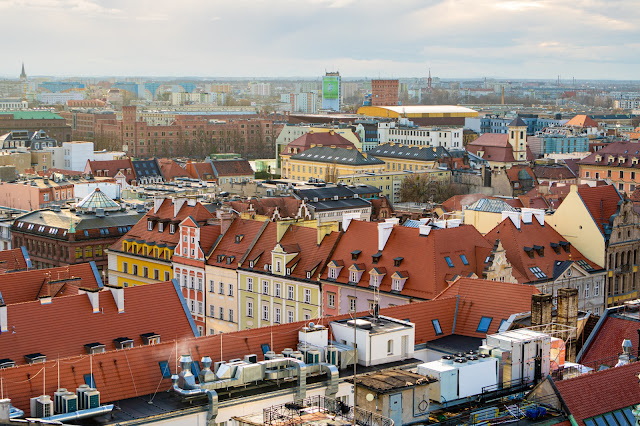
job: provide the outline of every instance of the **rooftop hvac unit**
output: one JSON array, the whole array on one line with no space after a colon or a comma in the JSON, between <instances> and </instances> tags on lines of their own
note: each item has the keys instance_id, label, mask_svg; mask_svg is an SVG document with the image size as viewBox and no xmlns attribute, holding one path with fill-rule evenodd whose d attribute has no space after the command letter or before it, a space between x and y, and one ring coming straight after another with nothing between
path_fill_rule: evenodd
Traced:
<instances>
[{"instance_id":1,"label":"rooftop hvac unit","mask_svg":"<svg viewBox=\"0 0 640 426\"><path fill-rule=\"evenodd\" d=\"M305 363L308 364L319 364L320 362L320 351L316 349L311 349L313 350L308 350L306 353L306 359Z\"/></svg>"},{"instance_id":2,"label":"rooftop hvac unit","mask_svg":"<svg viewBox=\"0 0 640 426\"><path fill-rule=\"evenodd\" d=\"M77 396L72 392L68 392L61 397L62 413L72 413L78 410L78 401Z\"/></svg>"},{"instance_id":3,"label":"rooftop hvac unit","mask_svg":"<svg viewBox=\"0 0 640 426\"><path fill-rule=\"evenodd\" d=\"M52 416L54 413L54 404L49 395L40 395L42 396L31 398L30 401L31 417L38 418L42 418Z\"/></svg>"},{"instance_id":4,"label":"rooftop hvac unit","mask_svg":"<svg viewBox=\"0 0 640 426\"><path fill-rule=\"evenodd\" d=\"M100 392L95 389L85 391L83 395L84 399L83 403L84 409L89 409L98 408L100 405Z\"/></svg>"},{"instance_id":5,"label":"rooftop hvac unit","mask_svg":"<svg viewBox=\"0 0 640 426\"><path fill-rule=\"evenodd\" d=\"M329 364L333 364L334 366L339 367L339 358L338 353L339 355L338 349L334 346L329 344L326 348L326 360Z\"/></svg>"},{"instance_id":6,"label":"rooftop hvac unit","mask_svg":"<svg viewBox=\"0 0 640 426\"><path fill-rule=\"evenodd\" d=\"M267 351L264 355L265 360L270 360L275 358L276 353L273 351Z\"/></svg>"},{"instance_id":7,"label":"rooftop hvac unit","mask_svg":"<svg viewBox=\"0 0 640 426\"><path fill-rule=\"evenodd\" d=\"M285 357L290 357L292 352L293 352L293 349L289 348L285 348L282 352L282 355Z\"/></svg>"},{"instance_id":8,"label":"rooftop hvac unit","mask_svg":"<svg viewBox=\"0 0 640 426\"><path fill-rule=\"evenodd\" d=\"M293 351L290 356L290 357L298 360L303 361L304 357L303 353L299 351Z\"/></svg>"},{"instance_id":9,"label":"rooftop hvac unit","mask_svg":"<svg viewBox=\"0 0 640 426\"><path fill-rule=\"evenodd\" d=\"M244 361L248 363L257 363L258 361L257 355L255 354L244 355Z\"/></svg>"},{"instance_id":10,"label":"rooftop hvac unit","mask_svg":"<svg viewBox=\"0 0 640 426\"><path fill-rule=\"evenodd\" d=\"M84 399L84 393L93 389L88 386L89 385L83 384L76 389L76 393L78 402L79 410L82 410L86 408L84 405L85 400Z\"/></svg>"},{"instance_id":11,"label":"rooftop hvac unit","mask_svg":"<svg viewBox=\"0 0 640 426\"><path fill-rule=\"evenodd\" d=\"M216 361L218 362L214 362L214 366L213 371L216 372L217 372L220 366L227 363L225 362L227 361Z\"/></svg>"},{"instance_id":12,"label":"rooftop hvac unit","mask_svg":"<svg viewBox=\"0 0 640 426\"><path fill-rule=\"evenodd\" d=\"M55 412L58 413L63 413L62 402L62 396L66 395L68 391L67 390L66 388L59 388L54 394L54 404Z\"/></svg>"}]
</instances>

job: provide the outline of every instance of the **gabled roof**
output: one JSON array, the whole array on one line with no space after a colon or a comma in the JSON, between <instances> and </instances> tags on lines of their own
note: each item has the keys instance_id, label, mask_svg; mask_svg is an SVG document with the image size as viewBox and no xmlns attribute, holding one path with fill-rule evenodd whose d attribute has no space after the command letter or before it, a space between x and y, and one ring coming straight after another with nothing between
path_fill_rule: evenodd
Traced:
<instances>
[{"instance_id":1,"label":"gabled roof","mask_svg":"<svg viewBox=\"0 0 640 426\"><path fill-rule=\"evenodd\" d=\"M484 153L481 158L486 161L501 162L514 162L516 161L513 155L513 149L508 140L508 134L486 133L467 145L467 150L474 155L479 155L478 152L483 151ZM527 144L526 153L526 161L533 161L534 157Z\"/></svg>"},{"instance_id":2,"label":"gabled roof","mask_svg":"<svg viewBox=\"0 0 640 426\"><path fill-rule=\"evenodd\" d=\"M640 361L623 366L592 373L569 379L554 381L555 388L564 401L570 414L574 417L578 425L585 425L584 420L599 415L640 403L640 388L638 384L638 373L640 373Z\"/></svg>"},{"instance_id":3,"label":"gabled roof","mask_svg":"<svg viewBox=\"0 0 640 426\"><path fill-rule=\"evenodd\" d=\"M255 173L247 159L226 159L224 160L219 160L211 161L211 165L216 178L230 176L254 176Z\"/></svg>"},{"instance_id":4,"label":"gabled roof","mask_svg":"<svg viewBox=\"0 0 640 426\"><path fill-rule=\"evenodd\" d=\"M626 315L617 315L615 311L624 308L611 308L604 313L599 322L596 329L583 348L583 351L578 362L591 368L597 369L602 365L610 367L615 366L618 361L619 354L622 353L622 343L625 338L631 340L635 353L639 347L638 332L640 328L640 319L631 317Z\"/></svg>"},{"instance_id":5,"label":"gabled roof","mask_svg":"<svg viewBox=\"0 0 640 426\"><path fill-rule=\"evenodd\" d=\"M0 274L0 292L6 305L39 300L37 299L42 296L60 297L77 294L80 287L87 288L99 288L103 286L102 281L94 262L85 263L54 268L40 269Z\"/></svg>"},{"instance_id":6,"label":"gabled roof","mask_svg":"<svg viewBox=\"0 0 640 426\"><path fill-rule=\"evenodd\" d=\"M508 126L509 127L527 127L527 123L523 121L520 117L521 116L516 116L516 118L509 123Z\"/></svg>"},{"instance_id":7,"label":"gabled roof","mask_svg":"<svg viewBox=\"0 0 640 426\"><path fill-rule=\"evenodd\" d=\"M475 203L479 200L489 198L485 194L477 193L469 194L455 195L451 197L442 203L441 206L442 209L448 212L460 211L469 206Z\"/></svg>"},{"instance_id":8,"label":"gabled roof","mask_svg":"<svg viewBox=\"0 0 640 426\"><path fill-rule=\"evenodd\" d=\"M578 193L589 213L605 238L609 238L607 232L612 215L616 213L618 209L618 203L623 199L616 189L614 185L598 186L592 187L583 185L578 188Z\"/></svg>"},{"instance_id":9,"label":"gabled roof","mask_svg":"<svg viewBox=\"0 0 640 426\"><path fill-rule=\"evenodd\" d=\"M291 196L285 197L267 197L238 201L231 201L227 203L235 210L242 213L249 213L271 217L273 216L276 210L277 210L281 218L293 218L297 217L298 211L302 202L302 201Z\"/></svg>"},{"instance_id":10,"label":"gabled roof","mask_svg":"<svg viewBox=\"0 0 640 426\"><path fill-rule=\"evenodd\" d=\"M408 271L409 277L405 283L401 294L424 299L432 299L447 286L447 281L456 275L467 276L472 273L482 275L482 262L492 247L475 228L469 225L464 225L454 228L441 229L433 228L428 236L420 235L419 229L400 226L394 226L377 263L373 263L373 255L378 253L378 224L353 220L339 242L329 260L342 260L347 267L355 263L363 263L365 272L358 285L362 287L369 287L369 271L374 267L384 267L389 272L381 281L380 288L381 292L391 292L392 279L390 275L399 270ZM335 281L348 284L349 278L348 268L343 268ZM352 259L352 251L362 250L356 261ZM394 260L398 257L403 257L402 263L396 267ZM327 279L328 271L324 271L322 278ZM449 266L446 257L452 262L453 267ZM465 257L467 265L465 265L461 255Z\"/></svg>"},{"instance_id":11,"label":"gabled roof","mask_svg":"<svg viewBox=\"0 0 640 426\"><path fill-rule=\"evenodd\" d=\"M8 250L0 250L0 273L3 273L11 271L22 270L26 269L31 266L31 261L27 252L26 247L21 247Z\"/></svg>"},{"instance_id":12,"label":"gabled roof","mask_svg":"<svg viewBox=\"0 0 640 426\"><path fill-rule=\"evenodd\" d=\"M282 155L291 155L297 147L297 152L300 153L312 147L312 145L319 146L329 147L333 146L345 148L351 147L352 149L356 149L355 145L341 135L332 131L326 132L315 132L311 131L306 133L289 143L283 151Z\"/></svg>"},{"instance_id":13,"label":"gabled roof","mask_svg":"<svg viewBox=\"0 0 640 426\"><path fill-rule=\"evenodd\" d=\"M191 217L195 222L202 223L215 216L200 203L196 202L195 206L191 206L185 201L176 215L174 215L174 200L170 199L164 199L156 212L152 209L148 212L124 235L115 243L109 249L119 250L123 249L123 241L127 239L143 240L148 243L153 242L158 244L163 243L173 247L179 242L180 235L178 231L178 224L187 217ZM171 234L168 226L163 226L163 232L159 232L159 222L166 221L176 224L176 232ZM148 229L148 220L155 220L152 230Z\"/></svg>"},{"instance_id":14,"label":"gabled roof","mask_svg":"<svg viewBox=\"0 0 640 426\"><path fill-rule=\"evenodd\" d=\"M291 159L327 163L343 164L356 166L365 165L383 165L386 163L371 155L364 155L356 149L341 148L321 147L315 146L317 147L310 148L301 153L295 154L291 156Z\"/></svg>"},{"instance_id":15,"label":"gabled roof","mask_svg":"<svg viewBox=\"0 0 640 426\"><path fill-rule=\"evenodd\" d=\"M570 127L590 128L594 127L598 127L598 123L586 115L576 115L565 124L565 126Z\"/></svg>"},{"instance_id":16,"label":"gabled roof","mask_svg":"<svg viewBox=\"0 0 640 426\"><path fill-rule=\"evenodd\" d=\"M542 226L534 216L528 224L521 221L519 230L510 218L506 218L488 233L484 237L493 245L499 238L506 253L507 258L511 264L514 278L520 283L528 283L543 282L554 279L554 269L557 261L566 261L570 260L576 262L583 260L596 271L602 268L588 260L576 248L569 244L565 238L549 225ZM564 248L562 244L568 244L568 253ZM538 253L538 248L542 248L543 256Z\"/></svg>"},{"instance_id":17,"label":"gabled roof","mask_svg":"<svg viewBox=\"0 0 640 426\"><path fill-rule=\"evenodd\" d=\"M427 147L389 143L378 145L376 147L368 151L368 154L383 158L389 158L411 160L432 161L436 161L450 156L448 152L445 148L440 146L436 147Z\"/></svg>"},{"instance_id":18,"label":"gabled roof","mask_svg":"<svg viewBox=\"0 0 640 426\"><path fill-rule=\"evenodd\" d=\"M640 160L640 144L636 142L620 141L605 144L601 149L578 161L578 165L597 165L615 168L632 168L636 169L640 168L640 162L634 164L633 159ZM613 161L609 164L609 156L613 157ZM622 157L623 161L619 161Z\"/></svg>"},{"instance_id":19,"label":"gabled roof","mask_svg":"<svg viewBox=\"0 0 640 426\"><path fill-rule=\"evenodd\" d=\"M88 160L86 172L89 172L96 176L98 170L102 171L102 176L113 177L121 170L122 170L126 177L127 182L129 183L136 178L135 171L131 159L127 158L126 159L108 160L98 160L94 161Z\"/></svg>"},{"instance_id":20,"label":"gabled roof","mask_svg":"<svg viewBox=\"0 0 640 426\"><path fill-rule=\"evenodd\" d=\"M504 200L498 199L481 198L474 203L470 205L466 208L467 210L476 211L498 213L505 211L517 211Z\"/></svg>"},{"instance_id":21,"label":"gabled roof","mask_svg":"<svg viewBox=\"0 0 640 426\"><path fill-rule=\"evenodd\" d=\"M165 181L168 182L172 181L178 177L189 177L189 176L185 169L181 167L178 163L171 159L157 159L158 164L161 173Z\"/></svg>"},{"instance_id":22,"label":"gabled roof","mask_svg":"<svg viewBox=\"0 0 640 426\"><path fill-rule=\"evenodd\" d=\"M534 186L538 185L538 182L534 173L530 166L526 165L514 165L514 166L506 170L507 177L512 184L516 182L521 182L527 180L531 180Z\"/></svg>"},{"instance_id":23,"label":"gabled roof","mask_svg":"<svg viewBox=\"0 0 640 426\"><path fill-rule=\"evenodd\" d=\"M534 165L533 170L535 176L539 179L560 180L564 180L573 179L577 176L571 169L564 164L556 164L554 165Z\"/></svg>"},{"instance_id":24,"label":"gabled roof","mask_svg":"<svg viewBox=\"0 0 640 426\"><path fill-rule=\"evenodd\" d=\"M124 288L124 312L119 312L111 290L98 291L99 309L94 313L88 294L78 294L66 297L55 298L49 303L34 301L7 305L7 317L9 332L0 334L0 343L3 358L9 358L17 364L25 364L24 354L41 353L52 359L86 354L85 344L96 342L104 344L107 350L115 350L113 339L125 336L133 340L136 347L143 344L140 334L153 332L168 340L195 337L197 332L179 287L172 281L149 285Z\"/></svg>"},{"instance_id":25,"label":"gabled roof","mask_svg":"<svg viewBox=\"0 0 640 426\"><path fill-rule=\"evenodd\" d=\"M485 334L496 333L501 324L502 320L507 320L509 316L515 313L531 311L531 296L540 292L535 286L484 280L480 279L460 278L436 296L435 300L459 296L458 311L455 334L476 337L485 337L484 333L476 332L482 316L492 318L489 331Z\"/></svg>"},{"instance_id":26,"label":"gabled roof","mask_svg":"<svg viewBox=\"0 0 640 426\"><path fill-rule=\"evenodd\" d=\"M191 162L186 163L186 171L189 177L194 179L207 180L214 180L216 176L210 162L201 162L197 163Z\"/></svg>"},{"instance_id":27,"label":"gabled roof","mask_svg":"<svg viewBox=\"0 0 640 426\"><path fill-rule=\"evenodd\" d=\"M228 269L236 269L239 262L251 246L256 237L262 232L269 222L261 222L253 220L242 219L236 217L222 236L220 240L207 259L207 264Z\"/></svg>"}]
</instances>

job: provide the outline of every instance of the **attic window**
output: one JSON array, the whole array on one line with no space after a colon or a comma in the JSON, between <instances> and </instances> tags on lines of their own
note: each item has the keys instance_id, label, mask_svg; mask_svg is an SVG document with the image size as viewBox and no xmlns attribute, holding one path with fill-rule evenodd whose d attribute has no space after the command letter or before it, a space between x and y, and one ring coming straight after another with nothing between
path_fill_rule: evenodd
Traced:
<instances>
[{"instance_id":1,"label":"attic window","mask_svg":"<svg viewBox=\"0 0 640 426\"><path fill-rule=\"evenodd\" d=\"M540 257L544 257L544 246L534 245L533 249L537 252Z\"/></svg>"},{"instance_id":2,"label":"attic window","mask_svg":"<svg viewBox=\"0 0 640 426\"><path fill-rule=\"evenodd\" d=\"M173 224L170 224L169 229L170 234L174 234L176 229L175 224L171 223Z\"/></svg>"},{"instance_id":3,"label":"attic window","mask_svg":"<svg viewBox=\"0 0 640 426\"><path fill-rule=\"evenodd\" d=\"M0 369L6 368L10 368L15 366L15 362L13 360L6 358L4 359L0 359Z\"/></svg>"},{"instance_id":4,"label":"attic window","mask_svg":"<svg viewBox=\"0 0 640 426\"><path fill-rule=\"evenodd\" d=\"M442 335L443 333L438 319L433 319L432 322L436 335Z\"/></svg>"},{"instance_id":5,"label":"attic window","mask_svg":"<svg viewBox=\"0 0 640 426\"><path fill-rule=\"evenodd\" d=\"M28 354L24 356L25 359L28 364L40 363L44 363L46 360L46 356L40 353L31 353L33 354Z\"/></svg>"},{"instance_id":6,"label":"attic window","mask_svg":"<svg viewBox=\"0 0 640 426\"><path fill-rule=\"evenodd\" d=\"M361 254L361 250L355 250L351 252L352 258L352 260L357 260L360 254Z\"/></svg>"},{"instance_id":7,"label":"attic window","mask_svg":"<svg viewBox=\"0 0 640 426\"><path fill-rule=\"evenodd\" d=\"M445 260L450 268L453 268L454 266L454 265L450 257L446 255Z\"/></svg>"},{"instance_id":8,"label":"attic window","mask_svg":"<svg viewBox=\"0 0 640 426\"><path fill-rule=\"evenodd\" d=\"M119 337L113 340L115 348L118 349L122 349L133 348L134 344L133 340L128 338L129 337Z\"/></svg>"},{"instance_id":9,"label":"attic window","mask_svg":"<svg viewBox=\"0 0 640 426\"><path fill-rule=\"evenodd\" d=\"M153 222L152 220L148 220L147 224L148 226L148 231L152 231L154 226Z\"/></svg>"},{"instance_id":10,"label":"attic window","mask_svg":"<svg viewBox=\"0 0 640 426\"><path fill-rule=\"evenodd\" d=\"M532 258L534 257L534 253L533 248L524 246L524 250L527 254L530 257L528 258Z\"/></svg>"},{"instance_id":11,"label":"attic window","mask_svg":"<svg viewBox=\"0 0 640 426\"><path fill-rule=\"evenodd\" d=\"M170 378L171 376L171 374L169 366L168 361L160 361L159 364L159 366L161 370L162 377L163 379Z\"/></svg>"},{"instance_id":12,"label":"attic window","mask_svg":"<svg viewBox=\"0 0 640 426\"><path fill-rule=\"evenodd\" d=\"M557 243L551 242L550 245L552 249L553 249L556 254L560 254L560 245Z\"/></svg>"},{"instance_id":13,"label":"attic window","mask_svg":"<svg viewBox=\"0 0 640 426\"><path fill-rule=\"evenodd\" d=\"M393 278L392 281L392 286L391 290L394 291L402 291L407 278Z\"/></svg>"},{"instance_id":14,"label":"attic window","mask_svg":"<svg viewBox=\"0 0 640 426\"><path fill-rule=\"evenodd\" d=\"M235 236L235 242L236 244L241 242L244 236L244 234L239 234Z\"/></svg>"},{"instance_id":15,"label":"attic window","mask_svg":"<svg viewBox=\"0 0 640 426\"><path fill-rule=\"evenodd\" d=\"M469 265L469 263L465 255L466 254L460 254L460 257L462 261L463 265Z\"/></svg>"},{"instance_id":16,"label":"attic window","mask_svg":"<svg viewBox=\"0 0 640 426\"><path fill-rule=\"evenodd\" d=\"M586 270L587 271L592 271L594 268L590 265L583 259L581 259L576 262L578 266L579 266Z\"/></svg>"},{"instance_id":17,"label":"attic window","mask_svg":"<svg viewBox=\"0 0 640 426\"><path fill-rule=\"evenodd\" d=\"M92 388L96 388L95 381L93 374L89 373L90 374L84 374L83 377L85 384Z\"/></svg>"},{"instance_id":18,"label":"attic window","mask_svg":"<svg viewBox=\"0 0 640 426\"><path fill-rule=\"evenodd\" d=\"M372 262L373 264L377 264L379 261L383 253L379 252L373 255L372 256Z\"/></svg>"},{"instance_id":19,"label":"attic window","mask_svg":"<svg viewBox=\"0 0 640 426\"><path fill-rule=\"evenodd\" d=\"M254 267L254 262L253 260L249 262L249 267L252 268Z\"/></svg>"},{"instance_id":20,"label":"attic window","mask_svg":"<svg viewBox=\"0 0 640 426\"><path fill-rule=\"evenodd\" d=\"M476 332L480 332L484 333L488 332L490 325L492 321L492 317L485 317L483 316L480 321Z\"/></svg>"},{"instance_id":21,"label":"attic window","mask_svg":"<svg viewBox=\"0 0 640 426\"><path fill-rule=\"evenodd\" d=\"M290 275L291 273L291 268L286 268L286 275Z\"/></svg>"},{"instance_id":22,"label":"attic window","mask_svg":"<svg viewBox=\"0 0 640 426\"><path fill-rule=\"evenodd\" d=\"M311 279L311 271L307 271L306 273L306 277L307 279Z\"/></svg>"},{"instance_id":23,"label":"attic window","mask_svg":"<svg viewBox=\"0 0 640 426\"><path fill-rule=\"evenodd\" d=\"M94 342L94 343L85 344L84 346L87 353L88 354L92 354L101 353L105 352L105 345L98 342Z\"/></svg>"},{"instance_id":24,"label":"attic window","mask_svg":"<svg viewBox=\"0 0 640 426\"><path fill-rule=\"evenodd\" d=\"M164 225L161 221L158 225L158 232L163 232L164 230Z\"/></svg>"},{"instance_id":25,"label":"attic window","mask_svg":"<svg viewBox=\"0 0 640 426\"><path fill-rule=\"evenodd\" d=\"M542 279L547 278L547 276L540 268L536 266L537 267L531 267L529 268L532 273L537 277L535 278Z\"/></svg>"},{"instance_id":26,"label":"attic window","mask_svg":"<svg viewBox=\"0 0 640 426\"><path fill-rule=\"evenodd\" d=\"M565 252L569 253L570 251L570 249L571 243L566 241L560 241L559 243L562 248L563 248Z\"/></svg>"},{"instance_id":27,"label":"attic window","mask_svg":"<svg viewBox=\"0 0 640 426\"><path fill-rule=\"evenodd\" d=\"M226 264L228 265L232 264L233 260L234 262L235 256L230 256L226 258Z\"/></svg>"},{"instance_id":28,"label":"attic window","mask_svg":"<svg viewBox=\"0 0 640 426\"><path fill-rule=\"evenodd\" d=\"M144 344L147 345L152 345L159 344L160 342L160 335L152 332L150 333L145 333L140 335Z\"/></svg>"},{"instance_id":29,"label":"attic window","mask_svg":"<svg viewBox=\"0 0 640 426\"><path fill-rule=\"evenodd\" d=\"M226 256L224 254L221 254L217 255L217 261L218 263L222 263L224 260Z\"/></svg>"},{"instance_id":30,"label":"attic window","mask_svg":"<svg viewBox=\"0 0 640 426\"><path fill-rule=\"evenodd\" d=\"M397 257L393 259L394 261L394 266L400 266L403 260L403 257Z\"/></svg>"}]
</instances>

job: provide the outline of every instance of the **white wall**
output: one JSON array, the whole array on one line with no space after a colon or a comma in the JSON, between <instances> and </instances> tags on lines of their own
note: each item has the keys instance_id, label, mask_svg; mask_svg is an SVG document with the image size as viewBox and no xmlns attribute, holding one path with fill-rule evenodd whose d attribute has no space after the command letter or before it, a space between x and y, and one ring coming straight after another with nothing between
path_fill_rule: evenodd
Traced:
<instances>
[{"instance_id":1,"label":"white wall","mask_svg":"<svg viewBox=\"0 0 640 426\"><path fill-rule=\"evenodd\" d=\"M87 160L94 161L95 158L94 153L94 146L93 142L64 142L62 146L64 154L64 164L56 167L67 170L78 171L84 171Z\"/></svg>"}]
</instances>

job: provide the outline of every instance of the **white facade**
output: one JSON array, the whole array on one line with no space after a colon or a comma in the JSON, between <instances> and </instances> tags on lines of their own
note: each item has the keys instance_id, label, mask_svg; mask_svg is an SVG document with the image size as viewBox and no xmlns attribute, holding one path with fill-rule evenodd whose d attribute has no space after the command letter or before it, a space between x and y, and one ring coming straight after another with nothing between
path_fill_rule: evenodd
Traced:
<instances>
[{"instance_id":1,"label":"white facade","mask_svg":"<svg viewBox=\"0 0 640 426\"><path fill-rule=\"evenodd\" d=\"M378 134L379 144L392 143L397 143L405 145L433 147L441 146L447 149L463 149L463 128L457 128L421 127L400 127L392 122L390 123L379 123Z\"/></svg>"},{"instance_id":2,"label":"white facade","mask_svg":"<svg viewBox=\"0 0 640 426\"><path fill-rule=\"evenodd\" d=\"M224 103L224 94L220 93L195 93L177 92L173 92L172 95L172 105L197 104L213 104Z\"/></svg>"},{"instance_id":3,"label":"white facade","mask_svg":"<svg viewBox=\"0 0 640 426\"><path fill-rule=\"evenodd\" d=\"M57 104L64 104L70 100L83 100L85 95L81 92L54 92L52 93L39 93L37 97L39 102L50 105Z\"/></svg>"},{"instance_id":4,"label":"white facade","mask_svg":"<svg viewBox=\"0 0 640 426\"><path fill-rule=\"evenodd\" d=\"M119 159L125 156L125 153L120 151L94 151L93 156L94 161L107 161L117 159ZM84 171L84 167L83 165L82 171ZM86 159L85 161L85 166L86 164Z\"/></svg>"},{"instance_id":5,"label":"white facade","mask_svg":"<svg viewBox=\"0 0 640 426\"><path fill-rule=\"evenodd\" d=\"M93 161L95 160L94 151L94 146L93 142L63 142L62 146L63 152L63 164L55 167L62 168L66 170L79 171L84 172L87 160Z\"/></svg>"},{"instance_id":6,"label":"white facade","mask_svg":"<svg viewBox=\"0 0 640 426\"><path fill-rule=\"evenodd\" d=\"M270 96L271 94L271 84L269 83L250 83L250 94L253 96Z\"/></svg>"},{"instance_id":7,"label":"white facade","mask_svg":"<svg viewBox=\"0 0 640 426\"><path fill-rule=\"evenodd\" d=\"M309 113L314 114L318 112L318 102L319 98L316 92L305 92L301 93L293 93L281 96L281 101L284 97L286 103L289 103L291 107L291 111L294 112Z\"/></svg>"},{"instance_id":8,"label":"white facade","mask_svg":"<svg viewBox=\"0 0 640 426\"><path fill-rule=\"evenodd\" d=\"M23 110L28 109L28 103L26 100L16 99L0 99L0 110Z\"/></svg>"},{"instance_id":9,"label":"white facade","mask_svg":"<svg viewBox=\"0 0 640 426\"><path fill-rule=\"evenodd\" d=\"M636 109L640 108L640 99L622 99L618 100L614 100L614 108L627 109Z\"/></svg>"}]
</instances>

